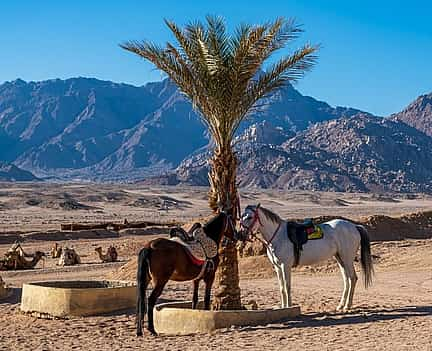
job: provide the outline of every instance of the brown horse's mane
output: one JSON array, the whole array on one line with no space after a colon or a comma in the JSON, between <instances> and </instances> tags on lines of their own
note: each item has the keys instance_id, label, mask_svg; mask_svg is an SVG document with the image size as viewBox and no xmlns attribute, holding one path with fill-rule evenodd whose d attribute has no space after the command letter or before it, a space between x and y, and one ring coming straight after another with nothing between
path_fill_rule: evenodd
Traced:
<instances>
[{"instance_id":1,"label":"brown horse's mane","mask_svg":"<svg viewBox=\"0 0 432 351\"><path fill-rule=\"evenodd\" d=\"M203 227L203 229L207 236L214 240L214 241L218 243L223 233L222 234L224 223L225 225L224 218L226 215L225 213L221 212L206 223Z\"/></svg>"},{"instance_id":2,"label":"brown horse's mane","mask_svg":"<svg viewBox=\"0 0 432 351\"><path fill-rule=\"evenodd\" d=\"M267 219L268 219L275 223L279 223L283 220L280 217L280 216L268 209L260 206L259 208ZM245 208L250 210L255 211L257 210L257 206L255 205L250 205Z\"/></svg>"}]
</instances>

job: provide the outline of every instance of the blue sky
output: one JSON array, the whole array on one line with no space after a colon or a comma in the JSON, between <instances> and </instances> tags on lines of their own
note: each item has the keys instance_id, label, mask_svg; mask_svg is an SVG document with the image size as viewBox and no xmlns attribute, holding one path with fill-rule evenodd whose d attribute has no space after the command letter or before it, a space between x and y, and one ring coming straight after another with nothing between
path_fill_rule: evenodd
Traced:
<instances>
[{"instance_id":1,"label":"blue sky","mask_svg":"<svg viewBox=\"0 0 432 351\"><path fill-rule=\"evenodd\" d=\"M419 95L432 91L432 24L431 17L432 5L427 1L332 1L320 0L296 1L246 1L222 0L216 1L128 0L116 1L86 0L61 1L55 0L0 0L0 82L21 78L25 80L39 80L85 76L140 85L149 81L161 79L161 75L148 64L119 48L118 43L130 39L151 39L160 44L172 39L164 25L163 18L171 19L181 24L196 19L203 19L206 14L224 15L230 28L241 22L259 23L281 16L294 17L304 25L305 33L301 39L294 43L293 48L305 41L322 44L318 65L296 86L301 92L334 105L351 106L380 115L387 115L400 110Z\"/></svg>"}]
</instances>

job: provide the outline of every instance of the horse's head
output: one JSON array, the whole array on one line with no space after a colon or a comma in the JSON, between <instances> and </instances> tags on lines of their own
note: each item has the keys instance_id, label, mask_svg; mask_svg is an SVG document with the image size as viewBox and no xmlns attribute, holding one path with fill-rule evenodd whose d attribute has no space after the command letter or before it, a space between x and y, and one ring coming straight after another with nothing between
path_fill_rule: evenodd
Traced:
<instances>
[{"instance_id":1,"label":"horse's head","mask_svg":"<svg viewBox=\"0 0 432 351\"><path fill-rule=\"evenodd\" d=\"M241 229L239 235L243 241L248 240L251 235L256 232L261 224L262 224L260 219L259 212L260 204L256 205L256 206L252 205L248 205L245 209L240 218L240 225Z\"/></svg>"}]
</instances>

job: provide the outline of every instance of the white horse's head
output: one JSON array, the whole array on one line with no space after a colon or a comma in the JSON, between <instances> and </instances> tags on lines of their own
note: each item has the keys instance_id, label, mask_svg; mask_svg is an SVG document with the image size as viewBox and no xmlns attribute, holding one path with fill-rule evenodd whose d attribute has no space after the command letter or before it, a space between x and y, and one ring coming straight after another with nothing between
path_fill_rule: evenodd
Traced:
<instances>
[{"instance_id":1,"label":"white horse's head","mask_svg":"<svg viewBox=\"0 0 432 351\"><path fill-rule=\"evenodd\" d=\"M256 232L260 231L265 241L271 242L277 230L279 230L282 221L279 216L275 214L271 211L267 209L263 208L259 204L255 206L251 205L247 206L242 214L240 219L241 231L241 235L243 240L247 240L254 236Z\"/></svg>"},{"instance_id":2,"label":"white horse's head","mask_svg":"<svg viewBox=\"0 0 432 351\"><path fill-rule=\"evenodd\" d=\"M243 213L240 218L241 235L246 241L253 234L258 231L260 226L261 226L261 222L259 212L260 204L256 205L248 205L245 209Z\"/></svg>"}]
</instances>

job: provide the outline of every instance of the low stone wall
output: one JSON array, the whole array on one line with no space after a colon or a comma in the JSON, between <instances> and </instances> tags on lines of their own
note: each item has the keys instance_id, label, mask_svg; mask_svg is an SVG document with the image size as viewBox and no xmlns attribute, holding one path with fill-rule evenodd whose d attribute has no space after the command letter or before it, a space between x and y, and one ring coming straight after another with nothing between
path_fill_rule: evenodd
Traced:
<instances>
[{"instance_id":1,"label":"low stone wall","mask_svg":"<svg viewBox=\"0 0 432 351\"><path fill-rule=\"evenodd\" d=\"M300 313L300 306L295 306L288 308L261 310L233 310L211 311L196 309L191 309L191 302L176 302L172 303L166 303L155 306L154 317L155 328L158 333L169 335L186 335L198 333L208 333L216 330L233 326L249 326L264 325L277 322L298 316Z\"/></svg>"},{"instance_id":2,"label":"low stone wall","mask_svg":"<svg viewBox=\"0 0 432 351\"><path fill-rule=\"evenodd\" d=\"M24 284L22 292L21 311L41 317L53 317L66 318L72 316L86 316L103 314L126 309L134 308L136 303L136 287L130 283L106 281L47 281Z\"/></svg>"}]
</instances>

